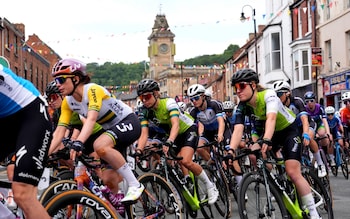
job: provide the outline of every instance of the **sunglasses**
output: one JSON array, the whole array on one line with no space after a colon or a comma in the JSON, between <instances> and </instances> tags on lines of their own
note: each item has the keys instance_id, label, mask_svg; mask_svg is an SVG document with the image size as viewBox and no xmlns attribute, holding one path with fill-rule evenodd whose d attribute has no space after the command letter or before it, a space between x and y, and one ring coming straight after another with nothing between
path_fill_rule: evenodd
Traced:
<instances>
[{"instance_id":1,"label":"sunglasses","mask_svg":"<svg viewBox=\"0 0 350 219\"><path fill-rule=\"evenodd\" d=\"M288 92L276 92L276 93L279 98L284 94Z\"/></svg>"},{"instance_id":2,"label":"sunglasses","mask_svg":"<svg viewBox=\"0 0 350 219\"><path fill-rule=\"evenodd\" d=\"M326 115L328 116L332 115L333 117L334 113L331 113Z\"/></svg>"},{"instance_id":3,"label":"sunglasses","mask_svg":"<svg viewBox=\"0 0 350 219\"><path fill-rule=\"evenodd\" d=\"M350 103L350 100L345 100L343 101L345 105L349 103Z\"/></svg>"},{"instance_id":4,"label":"sunglasses","mask_svg":"<svg viewBox=\"0 0 350 219\"><path fill-rule=\"evenodd\" d=\"M76 76L72 75L70 76L63 76L57 77L55 78L55 82L58 84L64 84L66 82L67 78L72 78Z\"/></svg>"},{"instance_id":5,"label":"sunglasses","mask_svg":"<svg viewBox=\"0 0 350 219\"><path fill-rule=\"evenodd\" d=\"M143 94L139 96L140 100L142 101L146 101L150 99L153 95L153 93L146 93L148 94Z\"/></svg>"},{"instance_id":6,"label":"sunglasses","mask_svg":"<svg viewBox=\"0 0 350 219\"><path fill-rule=\"evenodd\" d=\"M236 93L239 88L239 90L243 90L248 86L246 85L250 85L253 83L249 82L239 82L241 83L236 83L233 88Z\"/></svg>"},{"instance_id":7,"label":"sunglasses","mask_svg":"<svg viewBox=\"0 0 350 219\"><path fill-rule=\"evenodd\" d=\"M305 100L305 103L312 103L316 101L313 99L308 99L310 100Z\"/></svg>"},{"instance_id":8,"label":"sunglasses","mask_svg":"<svg viewBox=\"0 0 350 219\"><path fill-rule=\"evenodd\" d=\"M193 102L194 101L198 101L200 99L201 95L197 95L197 96L192 97L189 99Z\"/></svg>"},{"instance_id":9,"label":"sunglasses","mask_svg":"<svg viewBox=\"0 0 350 219\"><path fill-rule=\"evenodd\" d=\"M51 95L47 97L47 101L49 102L53 102L57 100L60 96L57 94L51 94Z\"/></svg>"}]
</instances>

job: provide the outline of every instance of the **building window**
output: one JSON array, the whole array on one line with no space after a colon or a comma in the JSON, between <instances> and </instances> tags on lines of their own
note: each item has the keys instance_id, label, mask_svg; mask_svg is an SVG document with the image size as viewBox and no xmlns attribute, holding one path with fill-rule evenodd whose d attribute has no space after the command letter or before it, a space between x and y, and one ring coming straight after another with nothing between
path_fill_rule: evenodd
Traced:
<instances>
[{"instance_id":1,"label":"building window","mask_svg":"<svg viewBox=\"0 0 350 219\"><path fill-rule=\"evenodd\" d=\"M10 36L10 32L8 28L6 28L6 34L5 43L5 47L9 49L10 47L10 41L9 43Z\"/></svg>"},{"instance_id":2,"label":"building window","mask_svg":"<svg viewBox=\"0 0 350 219\"><path fill-rule=\"evenodd\" d=\"M326 5L326 10L325 11L326 15L326 19L329 20L330 18L330 0L327 0Z\"/></svg>"},{"instance_id":3,"label":"building window","mask_svg":"<svg viewBox=\"0 0 350 219\"><path fill-rule=\"evenodd\" d=\"M18 55L18 44L19 46L18 42L18 38L16 34L14 36L14 46L13 44L14 50L14 54L17 55Z\"/></svg>"},{"instance_id":4,"label":"building window","mask_svg":"<svg viewBox=\"0 0 350 219\"><path fill-rule=\"evenodd\" d=\"M272 70L277 70L281 69L281 52L280 37L280 33L276 32L278 33L272 33L271 36L271 64Z\"/></svg>"},{"instance_id":5,"label":"building window","mask_svg":"<svg viewBox=\"0 0 350 219\"><path fill-rule=\"evenodd\" d=\"M309 59L310 61L309 51L307 50L303 50L302 53L302 67L301 69L303 77L303 80L310 80L310 72L309 68L310 70Z\"/></svg>"},{"instance_id":6,"label":"building window","mask_svg":"<svg viewBox=\"0 0 350 219\"><path fill-rule=\"evenodd\" d=\"M331 44L331 40L325 42L326 48L326 56L328 64L328 69L329 71L333 71L332 60L332 51Z\"/></svg>"},{"instance_id":7,"label":"building window","mask_svg":"<svg viewBox=\"0 0 350 219\"><path fill-rule=\"evenodd\" d=\"M350 0L347 0L347 6L346 4L347 8L350 8Z\"/></svg>"},{"instance_id":8,"label":"building window","mask_svg":"<svg viewBox=\"0 0 350 219\"><path fill-rule=\"evenodd\" d=\"M308 5L307 10L308 15L307 28L307 32L312 32L312 10L311 1L308 1L307 4ZM315 8L314 10L316 10Z\"/></svg>"},{"instance_id":9,"label":"building window","mask_svg":"<svg viewBox=\"0 0 350 219\"><path fill-rule=\"evenodd\" d=\"M296 82L300 82L299 67L299 54L298 52L300 51L295 51L293 54L293 62L294 72L295 76L294 74L295 80Z\"/></svg>"},{"instance_id":10,"label":"building window","mask_svg":"<svg viewBox=\"0 0 350 219\"><path fill-rule=\"evenodd\" d=\"M310 53L309 49L303 49L299 50L296 50L293 54L293 60L294 78L295 82L300 83L305 83L311 80L310 69Z\"/></svg>"}]
</instances>

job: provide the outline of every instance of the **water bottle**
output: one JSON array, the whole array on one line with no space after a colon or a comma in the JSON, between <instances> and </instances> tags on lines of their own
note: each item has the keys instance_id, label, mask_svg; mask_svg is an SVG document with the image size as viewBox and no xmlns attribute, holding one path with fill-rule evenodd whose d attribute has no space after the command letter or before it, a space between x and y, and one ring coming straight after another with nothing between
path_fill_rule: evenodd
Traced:
<instances>
[{"instance_id":1,"label":"water bottle","mask_svg":"<svg viewBox=\"0 0 350 219\"><path fill-rule=\"evenodd\" d=\"M12 210L18 207L17 206L17 205L14 200L13 195L12 189L10 189L9 188L7 197L6 202L6 204L9 209Z\"/></svg>"}]
</instances>

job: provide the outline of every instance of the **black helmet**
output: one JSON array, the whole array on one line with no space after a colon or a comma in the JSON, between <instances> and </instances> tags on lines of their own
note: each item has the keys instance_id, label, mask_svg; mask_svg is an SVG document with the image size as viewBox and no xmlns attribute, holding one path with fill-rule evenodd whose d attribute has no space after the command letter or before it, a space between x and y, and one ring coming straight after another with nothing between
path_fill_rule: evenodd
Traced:
<instances>
[{"instance_id":1,"label":"black helmet","mask_svg":"<svg viewBox=\"0 0 350 219\"><path fill-rule=\"evenodd\" d=\"M310 99L308 100L312 99L315 99L316 98L314 93L311 91L309 91L304 94L304 98L305 100Z\"/></svg>"},{"instance_id":2,"label":"black helmet","mask_svg":"<svg viewBox=\"0 0 350 219\"><path fill-rule=\"evenodd\" d=\"M231 79L231 84L233 87L236 83L243 82L247 82L256 81L254 82L259 83L259 79L258 75L254 70L250 69L240 69L242 70L238 70L235 74L234 73Z\"/></svg>"},{"instance_id":3,"label":"black helmet","mask_svg":"<svg viewBox=\"0 0 350 219\"><path fill-rule=\"evenodd\" d=\"M137 95L139 96L143 94L143 93L155 91L159 91L159 86L157 82L155 80L151 79L143 79L138 83L137 90Z\"/></svg>"},{"instance_id":4,"label":"black helmet","mask_svg":"<svg viewBox=\"0 0 350 219\"><path fill-rule=\"evenodd\" d=\"M45 96L48 97L53 94L60 94L60 92L57 86L55 81L51 81L47 86L45 92Z\"/></svg>"}]
</instances>

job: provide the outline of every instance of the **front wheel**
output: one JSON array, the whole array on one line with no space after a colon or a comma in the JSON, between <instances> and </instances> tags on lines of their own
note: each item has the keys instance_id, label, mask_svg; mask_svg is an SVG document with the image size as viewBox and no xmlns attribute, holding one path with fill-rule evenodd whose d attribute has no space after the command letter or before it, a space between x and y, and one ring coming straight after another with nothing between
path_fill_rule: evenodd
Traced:
<instances>
[{"instance_id":1,"label":"front wheel","mask_svg":"<svg viewBox=\"0 0 350 219\"><path fill-rule=\"evenodd\" d=\"M343 149L341 148L340 147L341 162L341 166L342 172L345 178L348 179L349 177L348 162L347 157Z\"/></svg>"},{"instance_id":2,"label":"front wheel","mask_svg":"<svg viewBox=\"0 0 350 219\"><path fill-rule=\"evenodd\" d=\"M266 219L289 218L289 215L285 207L282 199L276 188L271 184L269 184L270 194L267 194L267 190L266 186L262 177L259 173L255 172L249 172L242 178L241 185L238 191L238 211L241 219L262 218ZM268 201L269 197L271 200L271 206L269 209Z\"/></svg>"},{"instance_id":3,"label":"front wheel","mask_svg":"<svg viewBox=\"0 0 350 219\"><path fill-rule=\"evenodd\" d=\"M146 187L143 193L140 197L137 203L134 204L133 209L134 215L137 218L149 217L150 218L165 218L181 219L181 205L178 200L174 192L169 184L165 180L165 179L158 175L153 173L145 173L137 179Z\"/></svg>"},{"instance_id":4,"label":"front wheel","mask_svg":"<svg viewBox=\"0 0 350 219\"><path fill-rule=\"evenodd\" d=\"M56 195L49 200L44 206L44 207L52 218L78 218L77 216L78 215L82 216L80 218L98 219L109 218L118 218L112 209L106 203L96 196L89 192L77 190L71 190L67 191L64 191Z\"/></svg>"}]
</instances>

